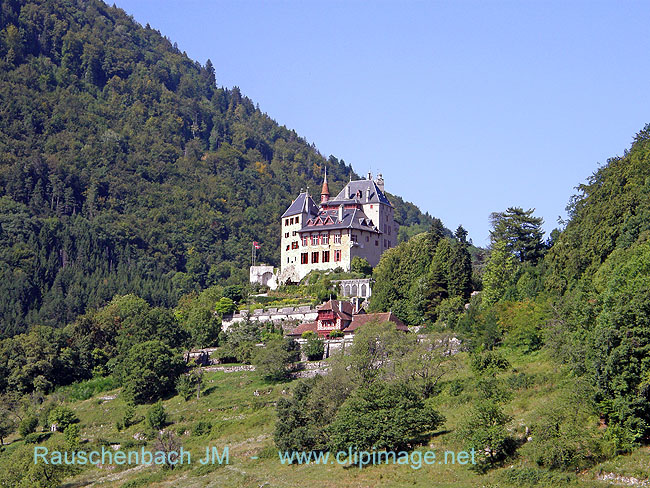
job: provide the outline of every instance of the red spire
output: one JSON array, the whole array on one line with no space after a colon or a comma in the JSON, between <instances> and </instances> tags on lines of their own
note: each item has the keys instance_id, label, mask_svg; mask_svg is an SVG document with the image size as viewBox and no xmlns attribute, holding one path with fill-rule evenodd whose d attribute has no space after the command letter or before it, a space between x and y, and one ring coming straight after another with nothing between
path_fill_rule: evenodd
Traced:
<instances>
[{"instance_id":1,"label":"red spire","mask_svg":"<svg viewBox=\"0 0 650 488\"><path fill-rule=\"evenodd\" d=\"M323 183L321 193L321 204L324 203L328 201L330 196L327 179L327 169L325 166L325 170Z\"/></svg>"}]
</instances>

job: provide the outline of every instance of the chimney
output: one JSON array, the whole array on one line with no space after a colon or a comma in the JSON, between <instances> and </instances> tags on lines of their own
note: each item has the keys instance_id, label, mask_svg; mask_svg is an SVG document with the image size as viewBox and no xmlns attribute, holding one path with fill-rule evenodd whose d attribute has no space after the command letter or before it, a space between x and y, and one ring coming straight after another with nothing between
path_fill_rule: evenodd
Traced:
<instances>
[{"instance_id":1,"label":"chimney","mask_svg":"<svg viewBox=\"0 0 650 488\"><path fill-rule=\"evenodd\" d=\"M384 181L383 177L381 173L379 173L377 178L375 181L376 184L379 189L383 192L384 192Z\"/></svg>"},{"instance_id":2,"label":"chimney","mask_svg":"<svg viewBox=\"0 0 650 488\"><path fill-rule=\"evenodd\" d=\"M372 173L370 172L368 172L367 176L367 180L371 181L372 179Z\"/></svg>"},{"instance_id":3,"label":"chimney","mask_svg":"<svg viewBox=\"0 0 650 488\"><path fill-rule=\"evenodd\" d=\"M349 200L351 198L350 191L350 185L348 184L345 189L345 198Z\"/></svg>"},{"instance_id":4,"label":"chimney","mask_svg":"<svg viewBox=\"0 0 650 488\"><path fill-rule=\"evenodd\" d=\"M370 187L367 187L366 190L366 202L369 202L370 200Z\"/></svg>"},{"instance_id":5,"label":"chimney","mask_svg":"<svg viewBox=\"0 0 650 488\"><path fill-rule=\"evenodd\" d=\"M338 218L339 222L343 221L343 215L344 207L341 203L338 208Z\"/></svg>"}]
</instances>

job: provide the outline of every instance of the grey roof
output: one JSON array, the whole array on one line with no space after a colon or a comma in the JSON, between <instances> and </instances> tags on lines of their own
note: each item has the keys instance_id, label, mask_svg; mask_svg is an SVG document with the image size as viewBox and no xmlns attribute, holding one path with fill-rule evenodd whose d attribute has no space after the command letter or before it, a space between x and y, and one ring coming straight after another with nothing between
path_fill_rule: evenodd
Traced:
<instances>
[{"instance_id":1,"label":"grey roof","mask_svg":"<svg viewBox=\"0 0 650 488\"><path fill-rule=\"evenodd\" d=\"M332 203L340 201L346 201L346 189L348 186L350 189L350 195L351 199L355 199L360 203L382 203L393 206L383 192L381 191L373 180L358 180L356 181L350 181L334 199L330 199L328 203ZM366 190L370 188L370 199L366 202ZM361 197L357 196L360 191Z\"/></svg>"},{"instance_id":2,"label":"grey roof","mask_svg":"<svg viewBox=\"0 0 650 488\"><path fill-rule=\"evenodd\" d=\"M299 233L323 230L330 230L345 229L349 228L373 232L380 234L382 233L375 225L371 219L360 209L345 209L343 212L343 219L338 221L338 209L331 209L323 210L303 224L302 228L298 231ZM329 217L331 222L315 224L311 223L318 218L324 220Z\"/></svg>"},{"instance_id":3,"label":"grey roof","mask_svg":"<svg viewBox=\"0 0 650 488\"><path fill-rule=\"evenodd\" d=\"M310 195L306 192L303 192L296 198L282 216L282 218L286 217L300 214L305 212L311 215L315 215L318 214L318 209Z\"/></svg>"}]
</instances>

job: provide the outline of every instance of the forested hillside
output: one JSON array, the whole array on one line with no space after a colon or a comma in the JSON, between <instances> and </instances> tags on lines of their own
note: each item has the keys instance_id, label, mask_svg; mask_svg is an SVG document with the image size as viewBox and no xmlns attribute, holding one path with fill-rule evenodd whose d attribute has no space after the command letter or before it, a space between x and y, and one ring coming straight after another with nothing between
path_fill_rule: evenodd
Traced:
<instances>
[{"instance_id":1,"label":"forested hillside","mask_svg":"<svg viewBox=\"0 0 650 488\"><path fill-rule=\"evenodd\" d=\"M215 75L220 67L195 62L156 30L138 25L121 10L96 1L2 0L0 20L0 337L22 332L29 324L64 325L89 308L105 304L116 294L135 293L154 305L174 306L179 296L217 283L230 284L246 280L251 240L261 242L260 261L276 265L279 254L279 215L303 187L318 188L326 165L332 191L338 192L352 171L351 166L332 156L326 158L292 130L278 124L236 88L219 87ZM403 226L429 227L431 218L398 197L390 196L397 207L397 218Z\"/></svg>"}]
</instances>

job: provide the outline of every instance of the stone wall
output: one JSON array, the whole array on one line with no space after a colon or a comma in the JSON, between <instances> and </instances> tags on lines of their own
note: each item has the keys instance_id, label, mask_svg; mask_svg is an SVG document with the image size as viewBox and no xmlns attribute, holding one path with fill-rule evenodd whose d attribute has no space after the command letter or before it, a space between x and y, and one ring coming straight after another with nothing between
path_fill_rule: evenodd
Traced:
<instances>
[{"instance_id":1,"label":"stone wall","mask_svg":"<svg viewBox=\"0 0 650 488\"><path fill-rule=\"evenodd\" d=\"M222 321L222 330L227 331L233 324L245 321L248 316L251 321L262 322L272 322L275 324L298 322L298 323L311 322L315 321L318 315L317 308L310 306L300 306L298 307L270 308L266 309L258 309L254 310L249 314L248 310L244 310L231 316L225 316Z\"/></svg>"}]
</instances>

